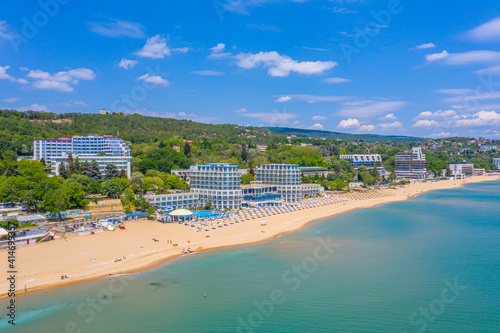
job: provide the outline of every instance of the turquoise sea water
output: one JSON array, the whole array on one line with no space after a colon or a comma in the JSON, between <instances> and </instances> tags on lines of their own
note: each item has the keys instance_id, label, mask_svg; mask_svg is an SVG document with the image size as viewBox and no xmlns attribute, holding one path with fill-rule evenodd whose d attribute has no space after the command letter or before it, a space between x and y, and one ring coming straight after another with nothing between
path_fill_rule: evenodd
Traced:
<instances>
[{"instance_id":1,"label":"turquoise sea water","mask_svg":"<svg viewBox=\"0 0 500 333\"><path fill-rule=\"evenodd\" d=\"M0 302L0 331L33 332L354 332L500 332L500 182L471 184L459 189L436 191L421 195L408 201L354 211L313 223L304 230L260 244L189 255L156 271L32 294L18 299L17 325L14 330L5 323L6 301Z\"/></svg>"}]
</instances>

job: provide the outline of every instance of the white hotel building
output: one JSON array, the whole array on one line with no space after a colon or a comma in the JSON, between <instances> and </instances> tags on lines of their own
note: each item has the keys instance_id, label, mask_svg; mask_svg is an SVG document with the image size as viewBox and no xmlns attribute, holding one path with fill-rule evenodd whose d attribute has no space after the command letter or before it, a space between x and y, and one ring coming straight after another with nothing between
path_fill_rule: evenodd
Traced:
<instances>
[{"instance_id":1,"label":"white hotel building","mask_svg":"<svg viewBox=\"0 0 500 333\"><path fill-rule=\"evenodd\" d=\"M121 137L90 135L88 136L61 137L58 139L34 139L33 145L34 159L39 161L43 158L47 164L51 164L52 174L59 175L59 167L62 162L66 163L70 152L74 158L78 158L82 162L90 162L94 160L98 163L101 173L103 173L107 164L114 164L118 170L123 169L127 172L129 178L131 174L131 151Z\"/></svg>"},{"instance_id":2,"label":"white hotel building","mask_svg":"<svg viewBox=\"0 0 500 333\"><path fill-rule=\"evenodd\" d=\"M241 176L238 166L221 163L215 163L207 165L196 165L191 167L190 181L191 187L191 193L198 194L200 203L203 205L210 201L212 202L213 206L219 209L225 209L236 210L241 207L242 191L240 187L241 183Z\"/></svg>"},{"instance_id":3,"label":"white hotel building","mask_svg":"<svg viewBox=\"0 0 500 333\"><path fill-rule=\"evenodd\" d=\"M168 206L176 209L198 207L205 205L209 200L215 208L222 210L237 210L244 206L255 206L299 202L305 195L312 196L324 191L323 187L318 184L302 184L302 173L298 165L273 164L263 165L256 169L256 181L248 185L241 185L241 174L238 166L220 163L205 165L196 165L191 167L190 172L191 188L190 193L150 195L144 197L154 206Z\"/></svg>"}]
</instances>

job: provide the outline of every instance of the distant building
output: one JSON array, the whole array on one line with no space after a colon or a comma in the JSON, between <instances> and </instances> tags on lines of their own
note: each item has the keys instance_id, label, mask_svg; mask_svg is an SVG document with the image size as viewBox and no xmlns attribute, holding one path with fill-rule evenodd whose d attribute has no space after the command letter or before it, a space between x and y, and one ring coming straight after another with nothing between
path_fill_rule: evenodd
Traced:
<instances>
[{"instance_id":1,"label":"distant building","mask_svg":"<svg viewBox=\"0 0 500 333\"><path fill-rule=\"evenodd\" d=\"M105 115L105 114L109 114L111 112L109 110L105 109L101 109L100 112L100 114Z\"/></svg>"},{"instance_id":2,"label":"distant building","mask_svg":"<svg viewBox=\"0 0 500 333\"><path fill-rule=\"evenodd\" d=\"M256 145L257 149L259 149L261 151L267 151L267 145Z\"/></svg>"},{"instance_id":3,"label":"distant building","mask_svg":"<svg viewBox=\"0 0 500 333\"><path fill-rule=\"evenodd\" d=\"M174 169L169 172L173 175L179 176L181 179L185 180L186 184L190 184L191 170L189 169Z\"/></svg>"},{"instance_id":4,"label":"distant building","mask_svg":"<svg viewBox=\"0 0 500 333\"><path fill-rule=\"evenodd\" d=\"M416 147L411 150L400 152L396 155L395 168L395 173L398 178L417 179L425 179L427 171L426 168L426 158L424 153L423 155L421 148Z\"/></svg>"},{"instance_id":5,"label":"distant building","mask_svg":"<svg viewBox=\"0 0 500 333\"><path fill-rule=\"evenodd\" d=\"M500 158L493 158L493 164L495 164L498 168L499 170L500 168Z\"/></svg>"},{"instance_id":6,"label":"distant building","mask_svg":"<svg viewBox=\"0 0 500 333\"><path fill-rule=\"evenodd\" d=\"M328 169L323 167L300 167L300 171L301 170L303 176L310 176L308 175L315 176L317 173L320 177L324 175L325 177L328 173Z\"/></svg>"},{"instance_id":7,"label":"distant building","mask_svg":"<svg viewBox=\"0 0 500 333\"><path fill-rule=\"evenodd\" d=\"M481 145L479 148L479 150L484 152L487 151L496 150L496 146L494 145Z\"/></svg>"},{"instance_id":8,"label":"distant building","mask_svg":"<svg viewBox=\"0 0 500 333\"><path fill-rule=\"evenodd\" d=\"M486 174L485 169L478 168L474 168L473 173L474 176L482 176Z\"/></svg>"},{"instance_id":9,"label":"distant building","mask_svg":"<svg viewBox=\"0 0 500 333\"><path fill-rule=\"evenodd\" d=\"M351 154L347 155L340 155L340 159L346 160L350 162L352 166L355 170L358 170L358 167L362 165L366 166L368 169L372 169L375 167L380 170L383 170L382 160L380 154Z\"/></svg>"},{"instance_id":10,"label":"distant building","mask_svg":"<svg viewBox=\"0 0 500 333\"><path fill-rule=\"evenodd\" d=\"M176 145L172 146L172 149L176 151L176 152L180 152L181 148L179 145Z\"/></svg>"},{"instance_id":11,"label":"distant building","mask_svg":"<svg viewBox=\"0 0 500 333\"><path fill-rule=\"evenodd\" d=\"M472 176L474 171L474 164L463 162L461 163L450 163L449 166L450 171L452 176L456 178L458 176L462 174L465 176Z\"/></svg>"},{"instance_id":12,"label":"distant building","mask_svg":"<svg viewBox=\"0 0 500 333\"><path fill-rule=\"evenodd\" d=\"M107 164L114 164L118 170L123 169L125 170L129 179L131 174L131 151L121 137L105 136L90 135L88 136L61 137L58 139L34 139L33 145L34 159L39 161L44 158L46 164L51 165L52 174L59 175L59 167L62 162L67 163L70 152L74 159L78 158L82 162L90 162L95 160L99 165L99 169L103 174Z\"/></svg>"}]
</instances>

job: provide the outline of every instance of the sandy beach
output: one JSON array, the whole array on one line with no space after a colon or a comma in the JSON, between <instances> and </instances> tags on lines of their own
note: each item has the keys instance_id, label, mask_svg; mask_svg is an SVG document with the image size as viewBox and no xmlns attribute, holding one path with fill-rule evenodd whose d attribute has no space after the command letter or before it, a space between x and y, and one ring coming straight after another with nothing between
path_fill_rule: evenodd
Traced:
<instances>
[{"instance_id":1,"label":"sandy beach","mask_svg":"<svg viewBox=\"0 0 500 333\"><path fill-rule=\"evenodd\" d=\"M455 188L467 183L499 180L500 176L479 176L461 180L450 180L434 182L422 182L395 189L385 189L377 192L377 197L358 199L351 199L343 202L251 220L214 230L197 232L197 229L177 223L163 224L159 222L143 220L125 223L126 230L107 231L93 235L69 237L37 245L17 248L16 257L18 270L17 277L17 288L20 295L25 294L24 289L25 284L29 293L38 290L54 288L71 284L87 282L109 276L152 269L175 257L184 255L181 249L191 247L195 252L217 248L258 242L303 228L309 222L338 214L358 208L370 207L390 202L401 201L421 193L433 190ZM3 279L0 283L0 298L5 298L8 288L7 280ZM0 261L5 268L8 254L6 250L0 252ZM72 277L61 281L61 275L67 275ZM115 262L116 258L126 257L126 260ZM261 226L261 220L267 221L267 225ZM158 238L158 242L152 241L153 237Z\"/></svg>"}]
</instances>

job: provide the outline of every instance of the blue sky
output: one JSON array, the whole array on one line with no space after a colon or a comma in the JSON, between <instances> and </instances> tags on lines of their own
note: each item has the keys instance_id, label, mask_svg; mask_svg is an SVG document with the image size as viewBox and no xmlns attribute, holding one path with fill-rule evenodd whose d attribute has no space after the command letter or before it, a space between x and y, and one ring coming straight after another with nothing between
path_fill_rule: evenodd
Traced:
<instances>
[{"instance_id":1,"label":"blue sky","mask_svg":"<svg viewBox=\"0 0 500 333\"><path fill-rule=\"evenodd\" d=\"M464 136L500 138L500 5L497 0L458 1L294 0L123 1L87 2L70 0L43 0L5 3L0 4L0 108L95 113L101 109L214 123L234 123L243 125L295 127L357 133L398 134L429 137Z\"/></svg>"}]
</instances>

